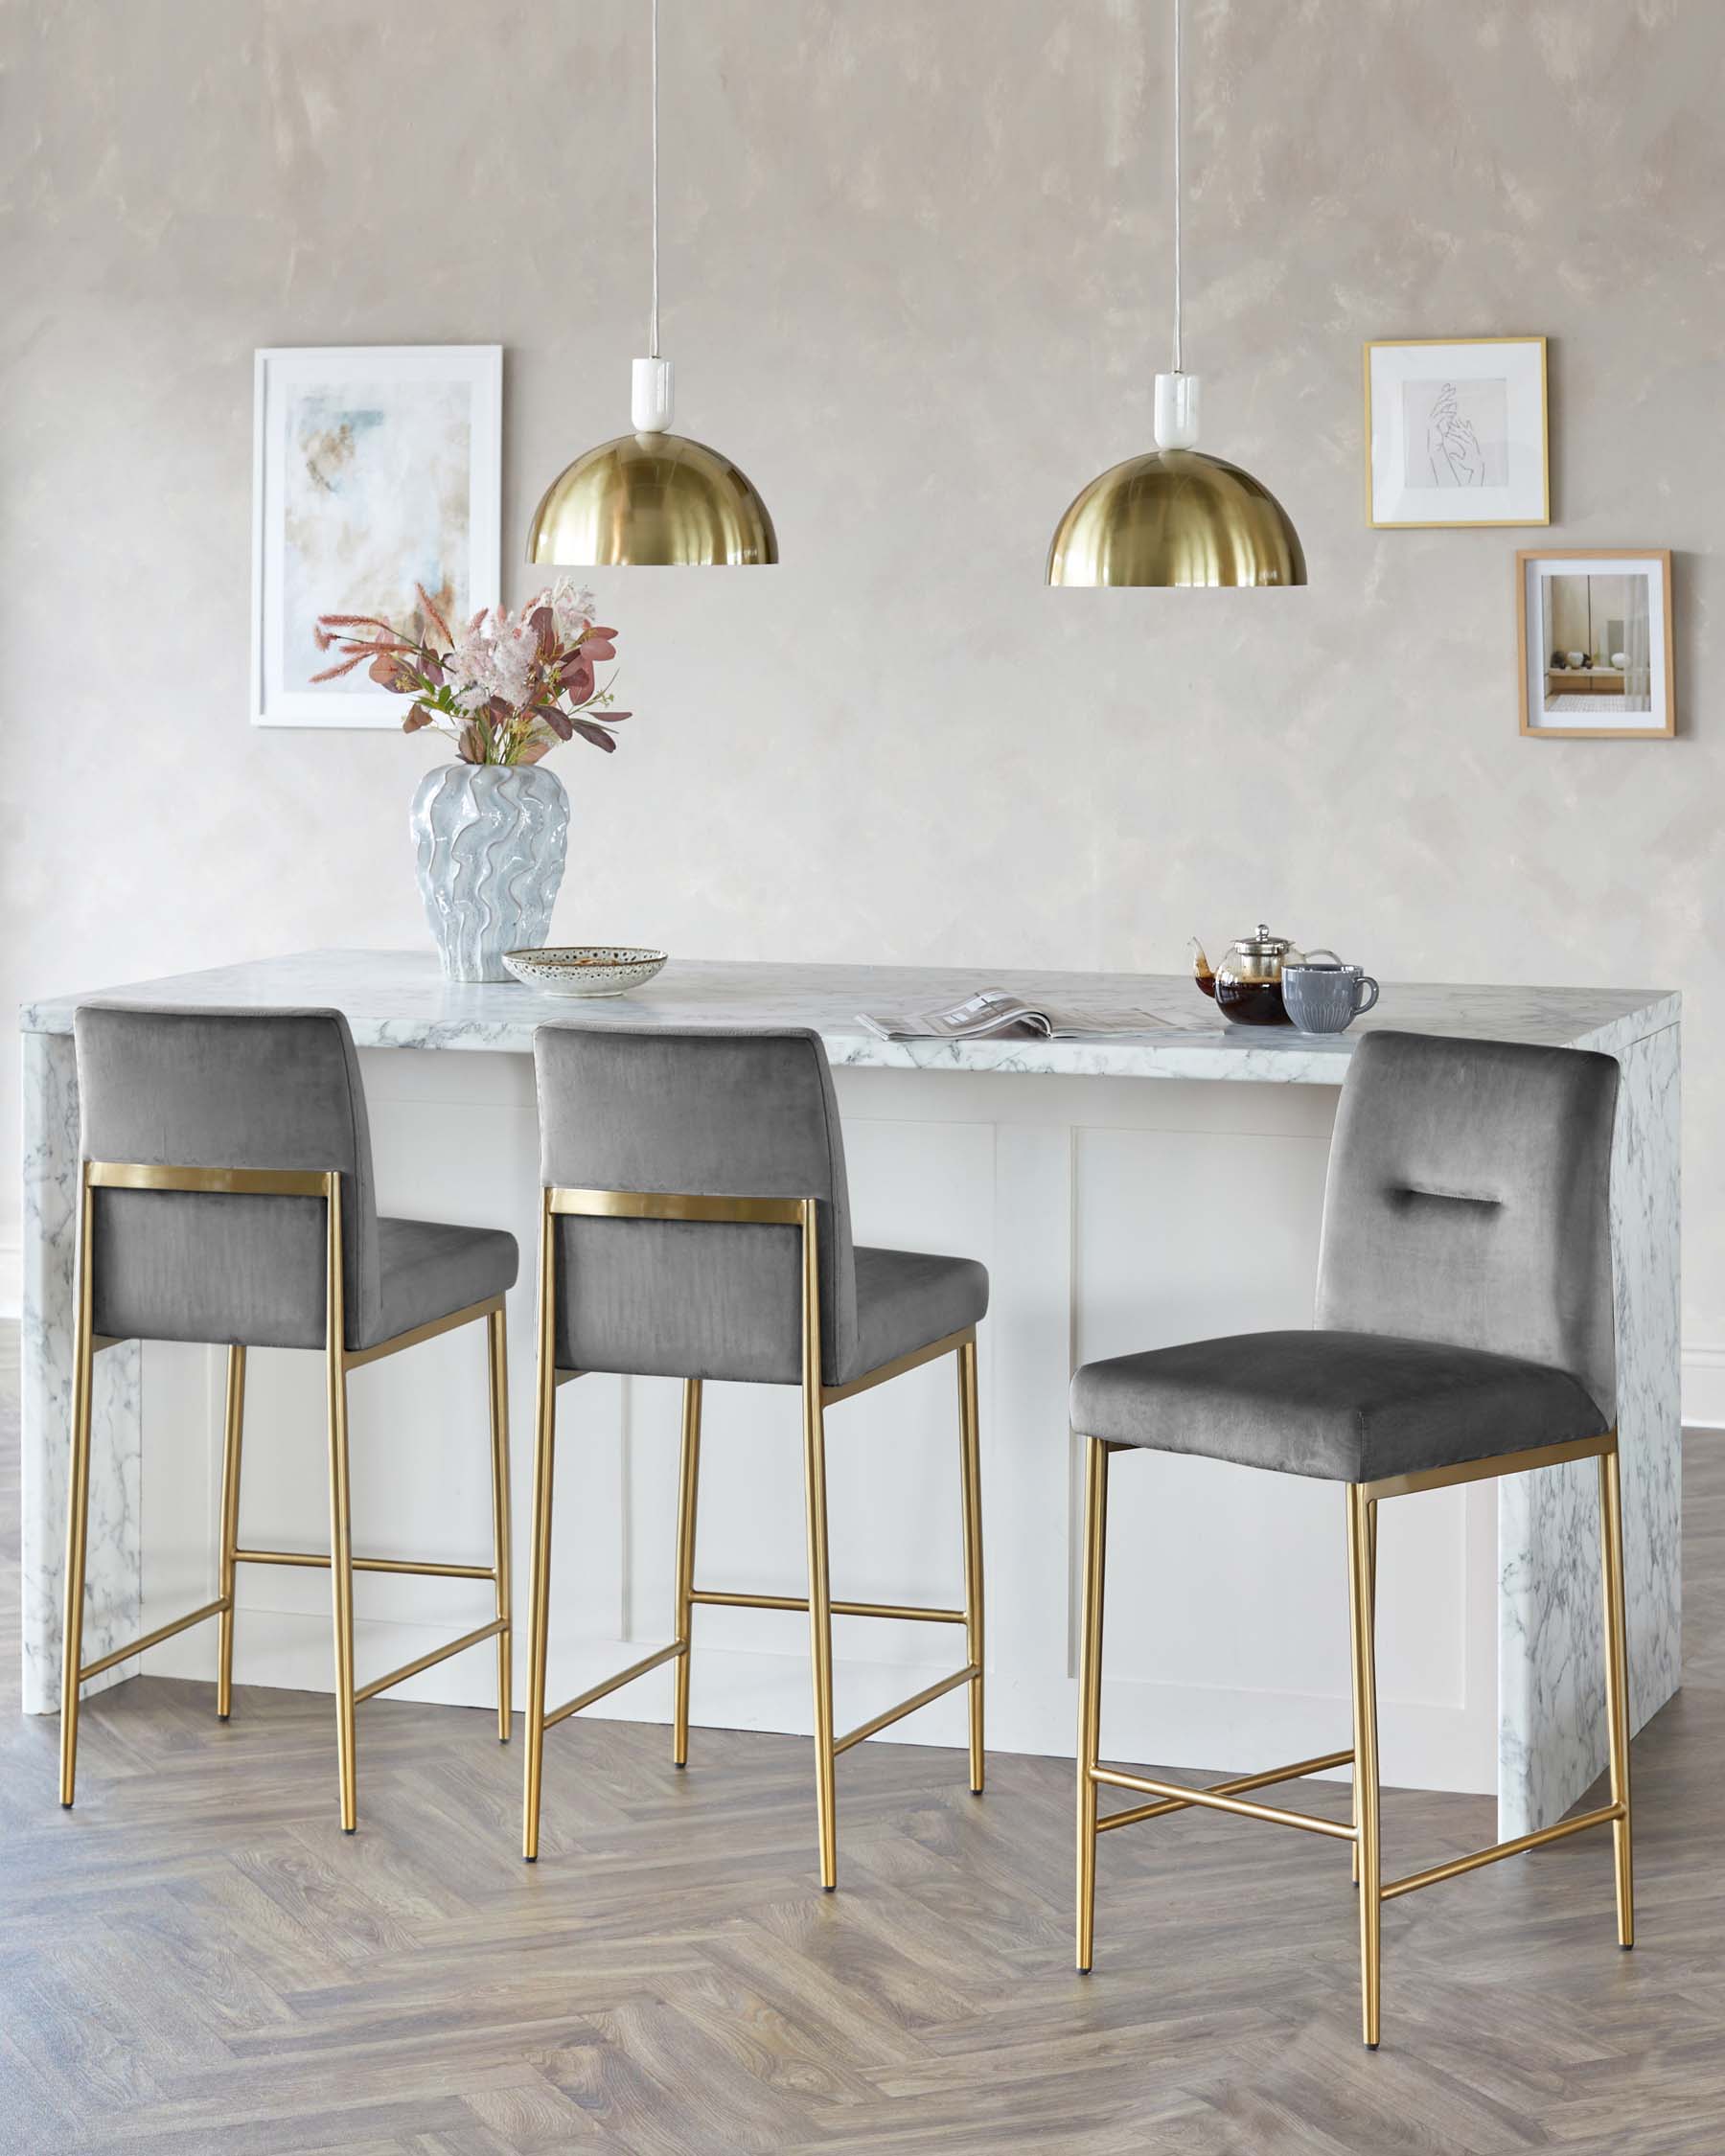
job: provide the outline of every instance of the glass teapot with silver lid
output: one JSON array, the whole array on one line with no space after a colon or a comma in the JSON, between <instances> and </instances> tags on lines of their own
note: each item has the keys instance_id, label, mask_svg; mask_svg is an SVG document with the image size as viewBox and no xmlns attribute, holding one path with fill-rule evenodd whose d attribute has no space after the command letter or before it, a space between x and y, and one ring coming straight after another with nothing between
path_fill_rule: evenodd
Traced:
<instances>
[{"instance_id":1,"label":"glass teapot with silver lid","mask_svg":"<svg viewBox=\"0 0 1725 2156\"><path fill-rule=\"evenodd\" d=\"M1199 939L1191 938L1194 978L1201 991L1213 998L1222 1014L1234 1023L1249 1025L1282 1025L1290 1022L1283 1001L1281 975L1283 967L1326 958L1339 965L1335 952L1325 950L1304 952L1259 922L1254 934L1238 938L1229 948L1220 966L1212 969Z\"/></svg>"}]
</instances>

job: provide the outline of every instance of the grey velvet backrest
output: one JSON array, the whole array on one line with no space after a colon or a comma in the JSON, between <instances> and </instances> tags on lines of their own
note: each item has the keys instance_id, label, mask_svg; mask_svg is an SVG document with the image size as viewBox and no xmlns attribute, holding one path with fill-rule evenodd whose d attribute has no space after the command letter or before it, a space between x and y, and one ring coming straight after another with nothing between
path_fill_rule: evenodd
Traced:
<instances>
[{"instance_id":1,"label":"grey velvet backrest","mask_svg":"<svg viewBox=\"0 0 1725 2156\"><path fill-rule=\"evenodd\" d=\"M1616 1355L1609 1209L1611 1156L1620 1070L1612 1058L1587 1051L1383 1032L1369 1033L1355 1050L1342 1093L1328 1172L1317 1308L1318 1326L1437 1341L1516 1357L1573 1373L1609 1419L1616 1416Z\"/></svg>"},{"instance_id":2,"label":"grey velvet backrest","mask_svg":"<svg viewBox=\"0 0 1725 2156\"><path fill-rule=\"evenodd\" d=\"M848 1368L856 1342L855 1276L842 1145L830 1068L818 1035L809 1030L701 1030L557 1025L540 1028L534 1039L544 1186L710 1196L812 1198L817 1201L823 1370ZM668 1223L558 1217L558 1365L589 1370L796 1383L801 1376L800 1231L758 1224Z\"/></svg>"},{"instance_id":3,"label":"grey velvet backrest","mask_svg":"<svg viewBox=\"0 0 1725 2156\"><path fill-rule=\"evenodd\" d=\"M356 1055L345 1017L330 1009L219 1009L99 1004L79 1008L75 1021L83 1158L171 1166L338 1171L342 1177L347 1344L376 1337L380 1296L375 1192L367 1115ZM258 1345L322 1346L325 1333L326 1206L318 1198L108 1190L94 1193L94 1328L111 1336L222 1342Z\"/></svg>"}]
</instances>

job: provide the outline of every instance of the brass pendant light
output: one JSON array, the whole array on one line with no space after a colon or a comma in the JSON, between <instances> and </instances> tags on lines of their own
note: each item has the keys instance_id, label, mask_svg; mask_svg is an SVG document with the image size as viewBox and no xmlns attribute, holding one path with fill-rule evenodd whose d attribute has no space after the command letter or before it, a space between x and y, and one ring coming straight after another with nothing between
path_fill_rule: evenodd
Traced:
<instances>
[{"instance_id":1,"label":"brass pendant light","mask_svg":"<svg viewBox=\"0 0 1725 2156\"><path fill-rule=\"evenodd\" d=\"M728 458L701 443L670 431L674 402L673 365L658 349L658 0L651 0L653 278L649 356L633 360L631 432L590 449L572 462L547 489L534 515L528 539L529 561L565 566L769 564L778 562L776 535L768 509L748 478Z\"/></svg>"},{"instance_id":2,"label":"brass pendant light","mask_svg":"<svg viewBox=\"0 0 1725 2156\"><path fill-rule=\"evenodd\" d=\"M1183 371L1182 276L1182 0L1174 0L1174 305L1173 371L1156 377L1155 420L1157 451L1129 459L1101 474L1079 494L1060 520L1047 560L1047 583L1052 585L1261 586L1305 585L1306 569L1300 539L1288 516L1268 489L1240 468L1197 451L1200 378Z\"/></svg>"}]
</instances>

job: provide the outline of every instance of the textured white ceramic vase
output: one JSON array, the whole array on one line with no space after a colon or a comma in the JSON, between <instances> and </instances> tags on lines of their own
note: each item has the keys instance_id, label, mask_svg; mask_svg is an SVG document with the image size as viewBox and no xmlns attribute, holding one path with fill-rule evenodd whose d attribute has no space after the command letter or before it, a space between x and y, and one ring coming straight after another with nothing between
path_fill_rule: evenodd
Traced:
<instances>
[{"instance_id":1,"label":"textured white ceramic vase","mask_svg":"<svg viewBox=\"0 0 1725 2156\"><path fill-rule=\"evenodd\" d=\"M432 768L415 791L410 818L420 890L448 978L467 982L503 982L512 978L502 963L505 951L543 946L564 873L569 809L563 783L545 766L476 766L454 762Z\"/></svg>"}]
</instances>

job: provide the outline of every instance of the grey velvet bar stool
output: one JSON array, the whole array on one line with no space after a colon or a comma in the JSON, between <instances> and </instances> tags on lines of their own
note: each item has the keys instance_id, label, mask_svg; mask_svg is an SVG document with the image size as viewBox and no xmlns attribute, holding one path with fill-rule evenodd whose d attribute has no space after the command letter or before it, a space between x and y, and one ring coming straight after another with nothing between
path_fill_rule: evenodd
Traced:
<instances>
[{"instance_id":1,"label":"grey velvet bar stool","mask_svg":"<svg viewBox=\"0 0 1725 2156\"><path fill-rule=\"evenodd\" d=\"M81 1007L74 1017L81 1123L79 1264L63 1650L60 1800L74 1800L80 1684L194 1624L218 1617L217 1713L230 1715L238 1564L251 1562L332 1571L340 1819L346 1832L356 1827L356 1706L465 1648L496 1640L499 1739L510 1736L510 1589L505 1295L518 1276L518 1245L504 1230L378 1216L362 1079L347 1021L337 1010L228 1010L109 1004ZM88 1664L81 1663L94 1353L129 1338L228 1344L218 1597ZM489 1566L354 1557L351 1538L347 1373L453 1328L482 1319L487 1330L494 1549ZM326 1357L332 1547L329 1555L239 1547L239 1516L247 1347L314 1348ZM452 1642L356 1688L353 1576L356 1571L489 1581L494 1618Z\"/></svg>"},{"instance_id":2,"label":"grey velvet bar stool","mask_svg":"<svg viewBox=\"0 0 1725 2156\"><path fill-rule=\"evenodd\" d=\"M1364 2039L1375 2049L1379 2027L1381 1902L1588 1827L1612 1826L1619 1943L1633 1945L1627 1672L1608 1185L1619 1067L1611 1058L1586 1052L1379 1032L1360 1042L1342 1091L1325 1197L1315 1329L1210 1340L1085 1365L1072 1380L1071 1424L1085 1439L1087 1501L1077 1787L1077 1963L1092 1967L1097 1833L1196 1804L1330 1835L1352 1846L1360 1907ZM1387 1883L1381 1878L1375 1659L1376 1509L1383 1499L1591 1458L1598 1460L1610 1802L1538 1831ZM1107 1491L1110 1455L1135 1448L1184 1453L1344 1484L1346 1507L1354 1734L1353 1749L1196 1790L1102 1766L1100 1726ZM1252 1801L1244 1793L1345 1764L1353 1765L1353 1823L1343 1824ZM1151 1800L1103 1818L1097 1797L1105 1785Z\"/></svg>"},{"instance_id":3,"label":"grey velvet bar stool","mask_svg":"<svg viewBox=\"0 0 1725 2156\"><path fill-rule=\"evenodd\" d=\"M523 1854L538 1858L543 1732L664 1662L676 1661L673 1763L687 1764L692 1613L698 1604L808 1611L811 1622L819 1869L824 1889L837 1886L836 1760L838 1754L947 1692L968 1686L970 1789L983 1790L983 1591L976 1329L987 1310L988 1273L975 1260L852 1246L842 1141L831 1075L818 1034L804 1030L732 1031L551 1026L535 1035L543 1195ZM684 1382L673 1642L548 1713L545 1708L556 1388L583 1372L668 1376ZM827 1408L948 1353L956 1358L964 1592L962 1609L833 1600L829 1577L824 1419ZM699 1589L694 1581L702 1386L709 1379L801 1387L809 1594L803 1598ZM964 1627L964 1666L840 1736L835 1732L832 1653L833 1616L929 1619Z\"/></svg>"}]
</instances>

